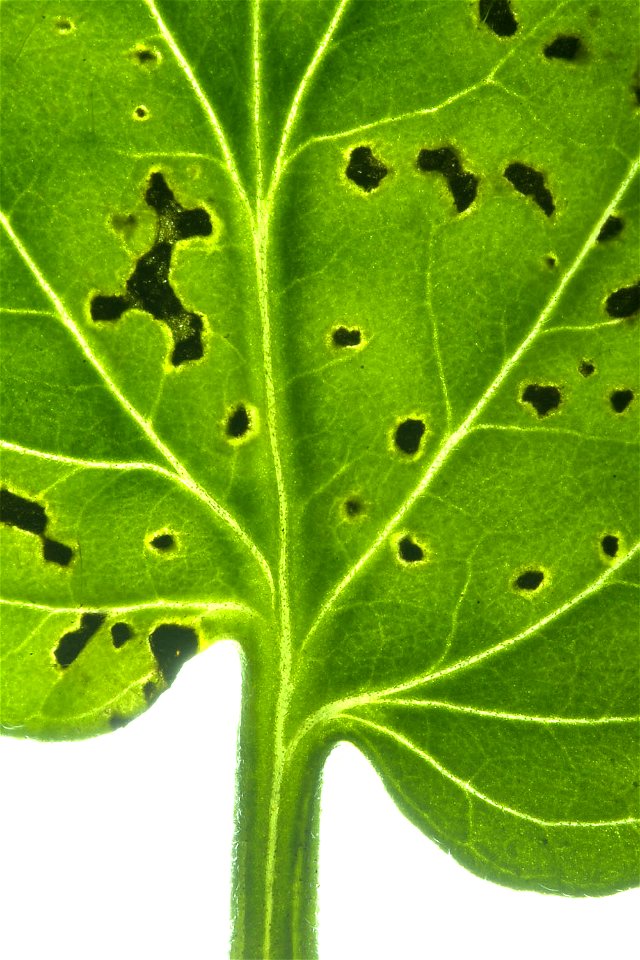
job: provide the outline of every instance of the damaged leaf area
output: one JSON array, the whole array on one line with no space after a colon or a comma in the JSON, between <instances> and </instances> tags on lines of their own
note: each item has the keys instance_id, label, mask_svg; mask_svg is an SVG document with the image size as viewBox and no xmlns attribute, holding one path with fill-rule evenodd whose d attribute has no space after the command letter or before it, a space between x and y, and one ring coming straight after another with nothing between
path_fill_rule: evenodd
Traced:
<instances>
[{"instance_id":1,"label":"damaged leaf area","mask_svg":"<svg viewBox=\"0 0 640 960\"><path fill-rule=\"evenodd\" d=\"M603 895L638 884L638 431L638 79L631 0L594 4L551 0L264 2L6 2L2 3L2 112L0 507L0 725L4 735L50 740L84 738L120 729L153 704L175 680L184 662L223 637L234 637L243 651L245 680L237 802L232 957L315 957L318 789L324 760L335 741L350 740L371 760L398 806L410 820L476 874L509 886L568 895Z\"/></svg>"}]
</instances>

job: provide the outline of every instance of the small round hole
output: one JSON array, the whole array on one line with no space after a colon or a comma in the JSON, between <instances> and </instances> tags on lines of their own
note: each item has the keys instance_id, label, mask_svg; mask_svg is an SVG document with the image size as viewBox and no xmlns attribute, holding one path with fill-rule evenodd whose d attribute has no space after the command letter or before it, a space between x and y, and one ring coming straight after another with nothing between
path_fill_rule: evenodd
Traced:
<instances>
[{"instance_id":1,"label":"small round hole","mask_svg":"<svg viewBox=\"0 0 640 960\"><path fill-rule=\"evenodd\" d=\"M149 118L150 114L147 108L143 105L139 105L134 109L133 114L134 119L141 121L147 120Z\"/></svg>"},{"instance_id":2,"label":"small round hole","mask_svg":"<svg viewBox=\"0 0 640 960\"><path fill-rule=\"evenodd\" d=\"M56 21L56 29L58 33L63 35L72 32L74 28L74 24L67 18L59 17Z\"/></svg>"},{"instance_id":3,"label":"small round hole","mask_svg":"<svg viewBox=\"0 0 640 960\"><path fill-rule=\"evenodd\" d=\"M544 580L544 573L539 570L530 569L522 572L516 579L514 585L519 590L530 592L536 591L540 587Z\"/></svg>"}]
</instances>

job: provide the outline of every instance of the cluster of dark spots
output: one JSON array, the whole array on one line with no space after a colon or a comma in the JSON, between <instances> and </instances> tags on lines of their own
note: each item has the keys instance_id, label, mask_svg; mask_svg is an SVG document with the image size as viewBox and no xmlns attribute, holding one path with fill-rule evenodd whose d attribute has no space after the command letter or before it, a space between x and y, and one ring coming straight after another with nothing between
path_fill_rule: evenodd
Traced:
<instances>
[{"instance_id":1,"label":"cluster of dark spots","mask_svg":"<svg viewBox=\"0 0 640 960\"><path fill-rule=\"evenodd\" d=\"M519 590L532 592L538 589L544 581L544 574L541 570L527 569L517 576L514 582L514 586Z\"/></svg>"},{"instance_id":2,"label":"cluster of dark spots","mask_svg":"<svg viewBox=\"0 0 640 960\"><path fill-rule=\"evenodd\" d=\"M617 556L619 549L619 537L612 534L608 534L603 536L600 542L601 548L604 554L608 557L613 559Z\"/></svg>"},{"instance_id":3,"label":"cluster of dark spots","mask_svg":"<svg viewBox=\"0 0 640 960\"><path fill-rule=\"evenodd\" d=\"M150 648L155 658L160 672L167 685L172 683L184 662L197 653L198 649L198 640L197 633L193 628L177 624L168 623L157 626L149 637Z\"/></svg>"},{"instance_id":4,"label":"cluster of dark spots","mask_svg":"<svg viewBox=\"0 0 640 960\"><path fill-rule=\"evenodd\" d=\"M421 443L425 433L426 427L424 421L420 419L411 417L404 420L397 426L394 435L394 442L397 449L408 456L414 456L420 449Z\"/></svg>"},{"instance_id":5,"label":"cluster of dark spots","mask_svg":"<svg viewBox=\"0 0 640 960\"><path fill-rule=\"evenodd\" d=\"M357 328L349 328L341 326L334 329L332 333L332 342L334 346L338 348L355 347L361 344L361 331Z\"/></svg>"},{"instance_id":6,"label":"cluster of dark spots","mask_svg":"<svg viewBox=\"0 0 640 960\"><path fill-rule=\"evenodd\" d=\"M239 440L245 438L251 427L251 417L244 403L240 403L230 412L226 420L225 431L228 438L232 440Z\"/></svg>"},{"instance_id":7,"label":"cluster of dark spots","mask_svg":"<svg viewBox=\"0 0 640 960\"><path fill-rule=\"evenodd\" d=\"M567 61L573 61L584 54L584 48L582 42L579 37L572 35L560 35L544 47L544 56L549 59L561 59Z\"/></svg>"},{"instance_id":8,"label":"cluster of dark spots","mask_svg":"<svg viewBox=\"0 0 640 960\"><path fill-rule=\"evenodd\" d=\"M60 566L68 566L73 556L73 550L68 546L48 537L45 532L48 524L48 520L45 509L38 503L22 497L3 487L0 491L0 522L17 528L40 537L45 561L55 563Z\"/></svg>"},{"instance_id":9,"label":"cluster of dark spots","mask_svg":"<svg viewBox=\"0 0 640 960\"><path fill-rule=\"evenodd\" d=\"M351 151L349 161L345 171L346 177L367 193L379 187L380 183L388 174L388 169L382 161L375 157L369 146L361 146L355 148Z\"/></svg>"},{"instance_id":10,"label":"cluster of dark spots","mask_svg":"<svg viewBox=\"0 0 640 960\"><path fill-rule=\"evenodd\" d=\"M54 651L54 655L60 667L66 668L74 662L105 620L105 614L99 613L84 613L81 618L81 622L78 628L63 635Z\"/></svg>"},{"instance_id":11,"label":"cluster of dark spots","mask_svg":"<svg viewBox=\"0 0 640 960\"><path fill-rule=\"evenodd\" d=\"M174 344L171 360L174 367L203 356L202 334L203 324L201 316L186 309L172 288L169 275L174 246L179 242L197 236L205 237L212 235L212 223L208 213L204 208L185 209L176 200L162 173L154 171L151 175L145 197L146 203L157 213L157 234L155 243L150 250L139 258L122 294L93 296L89 307L93 321L117 321L126 310L134 308L145 311L168 326L173 336Z\"/></svg>"},{"instance_id":12,"label":"cluster of dark spots","mask_svg":"<svg viewBox=\"0 0 640 960\"><path fill-rule=\"evenodd\" d=\"M580 373L583 377L587 378L593 375L596 371L595 364L591 361L583 359L580 363L578 369Z\"/></svg>"},{"instance_id":13,"label":"cluster of dark spots","mask_svg":"<svg viewBox=\"0 0 640 960\"><path fill-rule=\"evenodd\" d=\"M118 649L125 645L133 636L133 632L130 626L124 622L117 622L111 626L110 630L113 646Z\"/></svg>"},{"instance_id":14,"label":"cluster of dark spots","mask_svg":"<svg viewBox=\"0 0 640 960\"><path fill-rule=\"evenodd\" d=\"M503 37L509 37L514 35L519 27L510 5L509 0L480 0L479 5L479 14L480 22L484 24L498 36Z\"/></svg>"},{"instance_id":15,"label":"cluster of dark spots","mask_svg":"<svg viewBox=\"0 0 640 960\"><path fill-rule=\"evenodd\" d=\"M554 385L529 384L522 390L521 397L522 402L530 404L541 418L546 416L559 407L562 397L560 389Z\"/></svg>"},{"instance_id":16,"label":"cluster of dark spots","mask_svg":"<svg viewBox=\"0 0 640 960\"><path fill-rule=\"evenodd\" d=\"M364 512L364 503L358 496L351 496L344 501L343 507L344 513L349 520L353 520L361 517Z\"/></svg>"},{"instance_id":17,"label":"cluster of dark spots","mask_svg":"<svg viewBox=\"0 0 640 960\"><path fill-rule=\"evenodd\" d=\"M145 120L149 118L149 111L147 107L143 105L139 105L134 109L133 113L134 119L141 120Z\"/></svg>"},{"instance_id":18,"label":"cluster of dark spots","mask_svg":"<svg viewBox=\"0 0 640 960\"><path fill-rule=\"evenodd\" d=\"M634 392L630 389L617 389L610 394L610 402L615 413L620 414L626 410L634 398Z\"/></svg>"},{"instance_id":19,"label":"cluster of dark spots","mask_svg":"<svg viewBox=\"0 0 640 960\"><path fill-rule=\"evenodd\" d=\"M624 220L620 216L614 215L610 215L601 228L597 238L597 242L604 242L618 236L624 228Z\"/></svg>"},{"instance_id":20,"label":"cluster of dark spots","mask_svg":"<svg viewBox=\"0 0 640 960\"><path fill-rule=\"evenodd\" d=\"M605 303L606 312L612 317L617 318L626 318L632 316L640 310L640 282L637 282L630 286L621 288L615 291L608 296Z\"/></svg>"},{"instance_id":21,"label":"cluster of dark spots","mask_svg":"<svg viewBox=\"0 0 640 960\"><path fill-rule=\"evenodd\" d=\"M423 172L434 172L442 174L446 181L458 213L465 211L476 200L479 179L476 175L463 169L457 152L449 145L434 149L421 149L418 155L417 162L418 168Z\"/></svg>"},{"instance_id":22,"label":"cluster of dark spots","mask_svg":"<svg viewBox=\"0 0 640 960\"><path fill-rule=\"evenodd\" d=\"M399 558L402 562L407 564L419 562L424 559L424 550L417 542L408 535L404 535L398 541L397 545Z\"/></svg>"},{"instance_id":23,"label":"cluster of dark spots","mask_svg":"<svg viewBox=\"0 0 640 960\"><path fill-rule=\"evenodd\" d=\"M534 201L547 216L551 216L555 209L555 204L551 193L545 183L545 178L544 174L525 164L519 162L515 162L508 165L504 172L504 176L520 194L531 197Z\"/></svg>"},{"instance_id":24,"label":"cluster of dark spots","mask_svg":"<svg viewBox=\"0 0 640 960\"><path fill-rule=\"evenodd\" d=\"M176 541L174 536L170 533L165 532L153 536L149 541L149 545L160 552L168 552L174 550L176 546Z\"/></svg>"}]
</instances>

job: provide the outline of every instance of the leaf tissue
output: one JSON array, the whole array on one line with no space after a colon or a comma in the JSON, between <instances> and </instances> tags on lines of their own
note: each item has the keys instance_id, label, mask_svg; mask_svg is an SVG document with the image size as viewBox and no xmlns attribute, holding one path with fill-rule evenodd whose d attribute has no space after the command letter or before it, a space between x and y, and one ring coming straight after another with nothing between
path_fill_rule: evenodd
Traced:
<instances>
[{"instance_id":1,"label":"leaf tissue","mask_svg":"<svg viewBox=\"0 0 640 960\"><path fill-rule=\"evenodd\" d=\"M244 696L239 749L231 956L238 958L310 958L314 955L319 793L323 764L334 743L348 739L370 759L401 811L467 868L502 885L568 895L604 895L638 884L638 435L638 118L637 5L629 0L338 0L104 0L3 0L2 14L2 366L0 530L2 535L1 732L46 740L90 737L122 726L144 711L171 684L185 660L223 637L235 637L243 650Z\"/></svg>"}]
</instances>

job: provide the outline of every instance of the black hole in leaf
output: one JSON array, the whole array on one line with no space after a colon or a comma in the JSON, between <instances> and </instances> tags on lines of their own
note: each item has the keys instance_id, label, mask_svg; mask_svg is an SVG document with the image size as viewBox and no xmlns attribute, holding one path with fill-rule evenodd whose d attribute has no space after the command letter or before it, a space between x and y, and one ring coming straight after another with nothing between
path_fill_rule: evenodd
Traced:
<instances>
[{"instance_id":1,"label":"black hole in leaf","mask_svg":"<svg viewBox=\"0 0 640 960\"><path fill-rule=\"evenodd\" d=\"M424 172L434 172L441 173L445 178L458 212L462 212L468 208L476 198L479 178L472 173L463 170L458 154L453 148L447 146L435 149L421 149L418 155L417 164L419 169Z\"/></svg>"},{"instance_id":2,"label":"black hole in leaf","mask_svg":"<svg viewBox=\"0 0 640 960\"><path fill-rule=\"evenodd\" d=\"M362 501L357 498L353 497L347 499L344 503L344 510L347 516L351 518L356 517L363 513L364 507Z\"/></svg>"},{"instance_id":3,"label":"black hole in leaf","mask_svg":"<svg viewBox=\"0 0 640 960\"><path fill-rule=\"evenodd\" d=\"M105 619L105 615L100 613L84 613L81 618L81 623L79 628L63 635L54 651L54 655L59 665L64 668L72 664L83 650L88 642L98 630Z\"/></svg>"},{"instance_id":4,"label":"black hole in leaf","mask_svg":"<svg viewBox=\"0 0 640 960\"><path fill-rule=\"evenodd\" d=\"M351 347L359 345L361 342L361 333L359 329L355 328L350 329L342 326L335 329L332 334L332 338L333 344L337 347Z\"/></svg>"},{"instance_id":5,"label":"black hole in leaf","mask_svg":"<svg viewBox=\"0 0 640 960\"><path fill-rule=\"evenodd\" d=\"M233 439L238 439L244 436L250 428L250 418L247 410L244 404L239 404L229 416L226 425L226 432L229 437Z\"/></svg>"},{"instance_id":6,"label":"black hole in leaf","mask_svg":"<svg viewBox=\"0 0 640 960\"><path fill-rule=\"evenodd\" d=\"M615 558L617 556L619 548L619 539L617 536L608 534L601 538L601 546L605 555L611 558Z\"/></svg>"},{"instance_id":7,"label":"black hole in leaf","mask_svg":"<svg viewBox=\"0 0 640 960\"><path fill-rule=\"evenodd\" d=\"M151 650L157 662L159 670L167 684L172 683L184 662L195 654L198 649L198 640L196 632L193 628L175 624L162 624L154 630L149 639Z\"/></svg>"},{"instance_id":8,"label":"black hole in leaf","mask_svg":"<svg viewBox=\"0 0 640 960\"><path fill-rule=\"evenodd\" d=\"M398 552L400 559L406 563L412 563L420 561L424 558L424 551L410 536L403 536L398 542Z\"/></svg>"},{"instance_id":9,"label":"black hole in leaf","mask_svg":"<svg viewBox=\"0 0 640 960\"><path fill-rule=\"evenodd\" d=\"M114 648L120 648L133 636L133 632L131 628L127 623L121 622L117 622L111 626L111 635Z\"/></svg>"},{"instance_id":10,"label":"black hole in leaf","mask_svg":"<svg viewBox=\"0 0 640 960\"><path fill-rule=\"evenodd\" d=\"M528 403L533 406L539 417L544 417L559 406L562 398L561 393L558 387L551 385L530 384L525 387L522 393L522 401Z\"/></svg>"},{"instance_id":11,"label":"black hole in leaf","mask_svg":"<svg viewBox=\"0 0 640 960\"><path fill-rule=\"evenodd\" d=\"M620 413L624 412L633 400L634 394L632 390L628 389L619 389L611 393L610 398L611 405L616 413Z\"/></svg>"},{"instance_id":12,"label":"black hole in leaf","mask_svg":"<svg viewBox=\"0 0 640 960\"><path fill-rule=\"evenodd\" d=\"M161 551L168 551L174 549L175 545L175 539L173 535L169 533L155 535L150 541L150 545L154 548Z\"/></svg>"},{"instance_id":13,"label":"black hole in leaf","mask_svg":"<svg viewBox=\"0 0 640 960\"><path fill-rule=\"evenodd\" d=\"M522 590L533 591L539 588L544 579L544 572L537 570L526 570L516 578L515 584L517 588Z\"/></svg>"},{"instance_id":14,"label":"black hole in leaf","mask_svg":"<svg viewBox=\"0 0 640 960\"><path fill-rule=\"evenodd\" d=\"M505 177L517 191L526 196L530 196L533 200L543 211L547 216L551 216L555 210L555 206L552 195L545 183L544 175L531 167L519 162L515 162L508 165L504 172Z\"/></svg>"},{"instance_id":15,"label":"black hole in leaf","mask_svg":"<svg viewBox=\"0 0 640 960\"><path fill-rule=\"evenodd\" d=\"M582 360L578 368L580 373L584 377L589 377L593 375L596 369L594 363L586 360Z\"/></svg>"},{"instance_id":16,"label":"black hole in leaf","mask_svg":"<svg viewBox=\"0 0 640 960\"><path fill-rule=\"evenodd\" d=\"M140 119L145 119L148 115L148 111L146 107L141 105L136 107L134 111L136 117Z\"/></svg>"},{"instance_id":17,"label":"black hole in leaf","mask_svg":"<svg viewBox=\"0 0 640 960\"><path fill-rule=\"evenodd\" d=\"M479 5L479 11L480 21L485 24L497 35L503 37L512 36L516 33L518 25L508 0L480 0Z\"/></svg>"},{"instance_id":18,"label":"black hole in leaf","mask_svg":"<svg viewBox=\"0 0 640 960\"><path fill-rule=\"evenodd\" d=\"M60 566L68 566L73 558L73 551L69 546L45 536L43 539L43 556L46 561L55 563Z\"/></svg>"},{"instance_id":19,"label":"black hole in leaf","mask_svg":"<svg viewBox=\"0 0 640 960\"><path fill-rule=\"evenodd\" d=\"M624 222L622 218L615 215L610 215L603 225L598 235L597 240L599 242L603 242L614 238L620 234L624 226Z\"/></svg>"},{"instance_id":20,"label":"black hole in leaf","mask_svg":"<svg viewBox=\"0 0 640 960\"><path fill-rule=\"evenodd\" d=\"M606 301L606 310L609 315L616 318L625 318L631 316L640 309L640 281L632 286L621 288L610 294Z\"/></svg>"},{"instance_id":21,"label":"black hole in leaf","mask_svg":"<svg viewBox=\"0 0 640 960\"><path fill-rule=\"evenodd\" d=\"M145 195L145 201L156 212L158 220L157 240L149 251L139 258L126 284L126 293L114 296L98 295L91 300L91 315L94 320L118 320L126 310L134 308L146 311L169 327L175 342L170 358L173 366L202 358L204 351L202 337L203 324L201 316L186 309L171 286L170 272L173 249L176 243L195 236L210 236L213 231L210 215L202 208L187 210L179 204L161 172L151 173Z\"/></svg>"},{"instance_id":22,"label":"black hole in leaf","mask_svg":"<svg viewBox=\"0 0 640 960\"><path fill-rule=\"evenodd\" d=\"M134 56L140 64L147 64L156 63L158 59L158 54L150 48L144 47L135 49Z\"/></svg>"},{"instance_id":23,"label":"black hole in leaf","mask_svg":"<svg viewBox=\"0 0 640 960\"><path fill-rule=\"evenodd\" d=\"M420 444L425 432L425 423L421 420L412 418L408 418L397 426L395 433L395 443L399 450L406 454L411 455L415 454L420 448Z\"/></svg>"},{"instance_id":24,"label":"black hole in leaf","mask_svg":"<svg viewBox=\"0 0 640 960\"><path fill-rule=\"evenodd\" d=\"M370 192L377 188L388 173L387 167L378 159L374 155L370 147L366 146L355 147L351 152L349 162L345 171L346 176L359 187L366 192Z\"/></svg>"},{"instance_id":25,"label":"black hole in leaf","mask_svg":"<svg viewBox=\"0 0 640 960\"><path fill-rule=\"evenodd\" d=\"M111 730L119 729L127 725L130 720L121 714L114 712L109 718L108 722Z\"/></svg>"},{"instance_id":26,"label":"black hole in leaf","mask_svg":"<svg viewBox=\"0 0 640 960\"><path fill-rule=\"evenodd\" d=\"M17 527L25 531L39 535L43 534L47 525L47 519L45 509L39 504L21 497L5 488L0 488L0 522Z\"/></svg>"},{"instance_id":27,"label":"black hole in leaf","mask_svg":"<svg viewBox=\"0 0 640 960\"><path fill-rule=\"evenodd\" d=\"M555 268L557 264L557 260L554 256L548 255L550 256L545 257L545 262L547 266L551 269Z\"/></svg>"},{"instance_id":28,"label":"black hole in leaf","mask_svg":"<svg viewBox=\"0 0 640 960\"><path fill-rule=\"evenodd\" d=\"M544 47L544 55L549 59L560 59L568 61L575 60L583 50L583 46L579 37L568 35L559 35L550 43Z\"/></svg>"}]
</instances>

